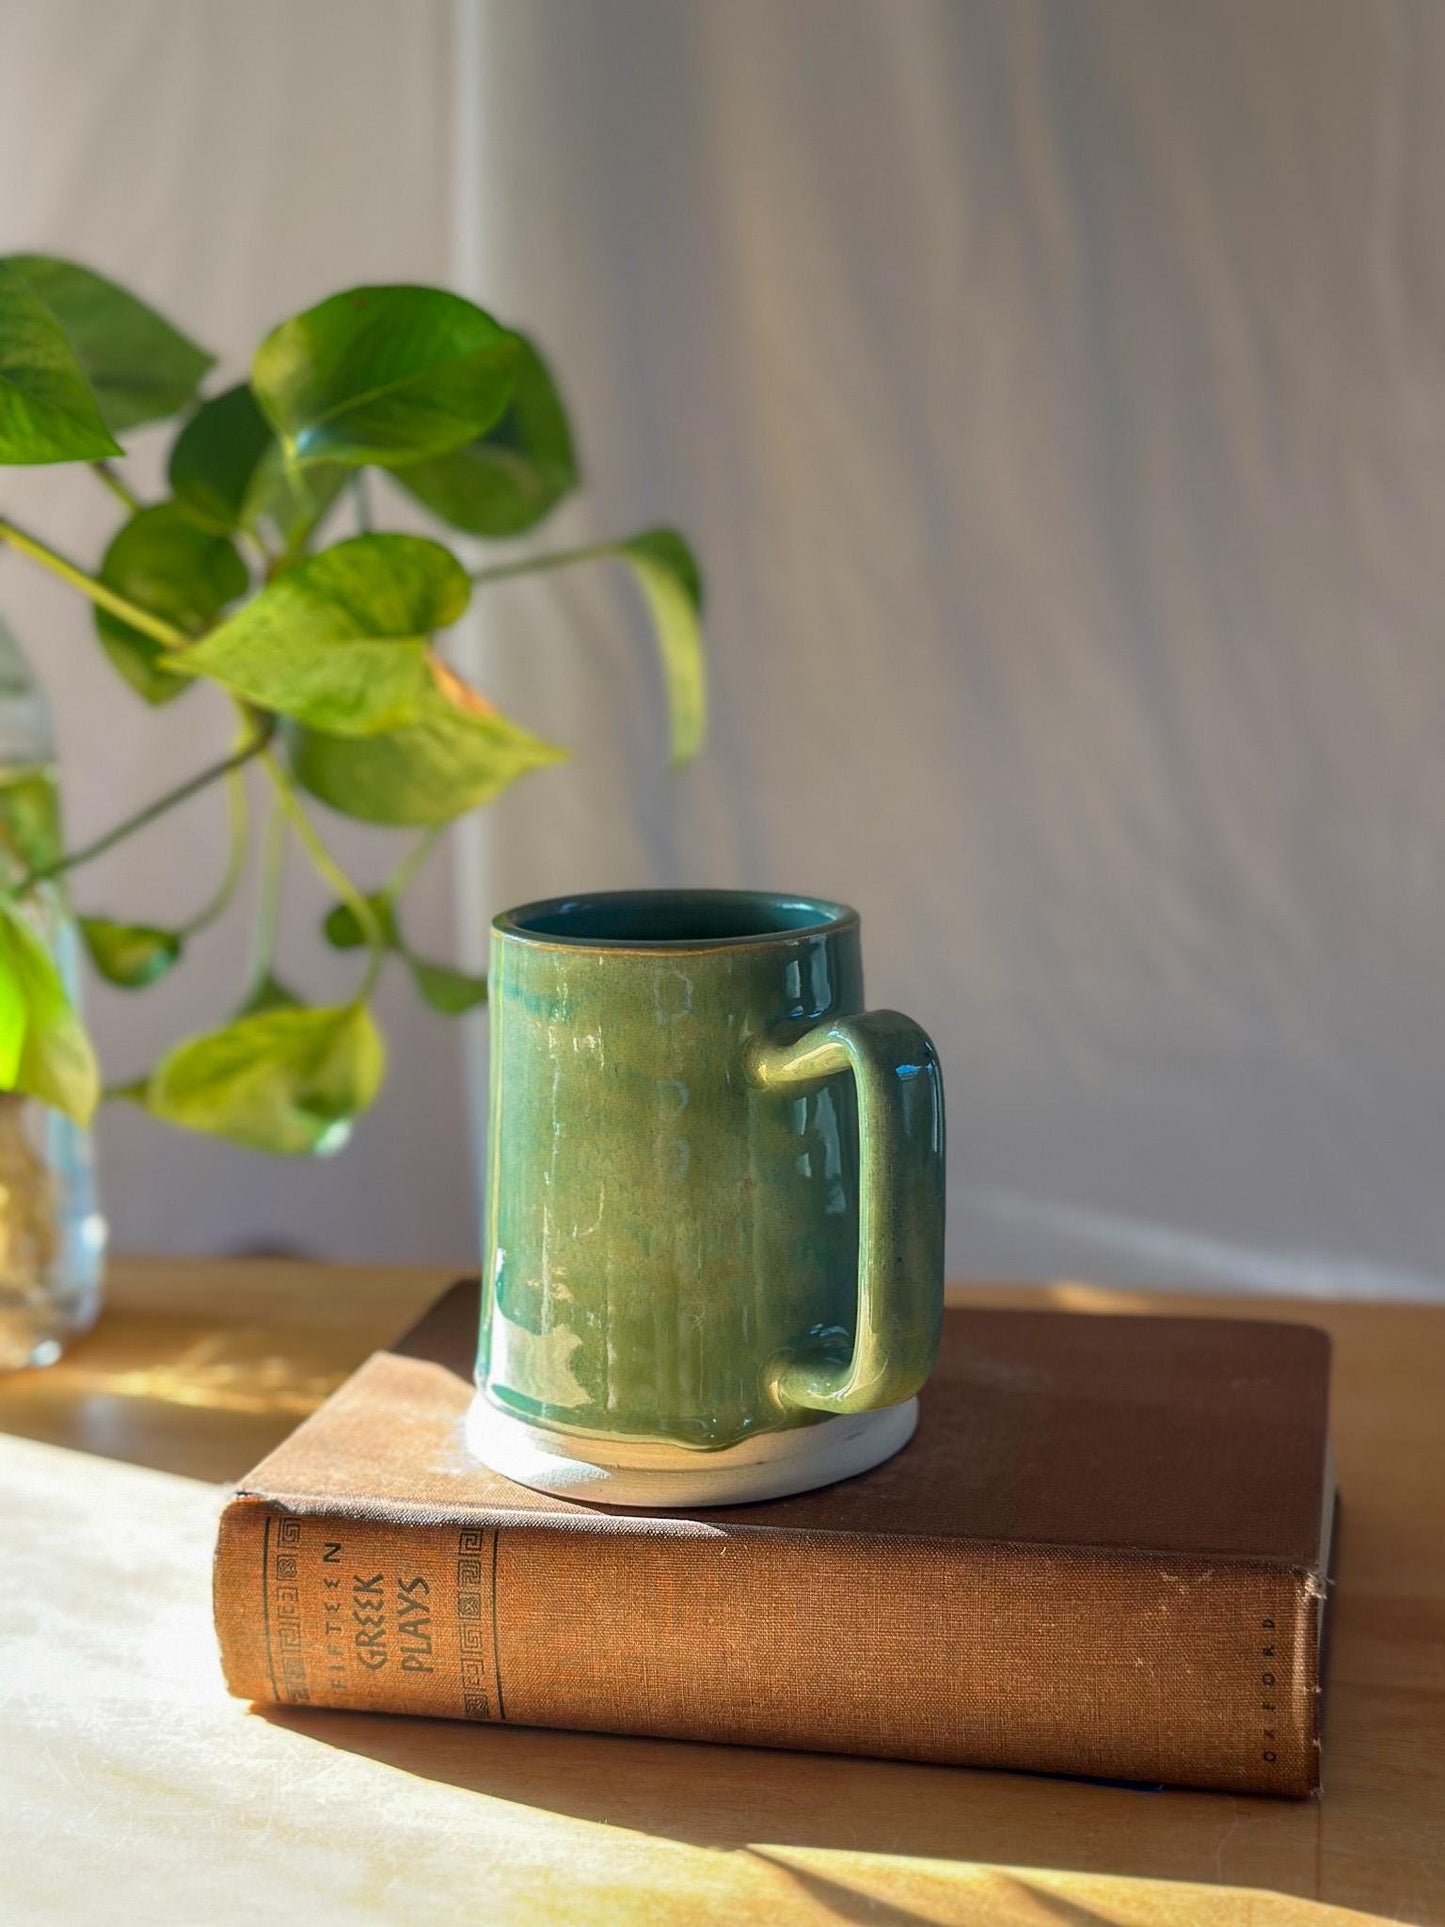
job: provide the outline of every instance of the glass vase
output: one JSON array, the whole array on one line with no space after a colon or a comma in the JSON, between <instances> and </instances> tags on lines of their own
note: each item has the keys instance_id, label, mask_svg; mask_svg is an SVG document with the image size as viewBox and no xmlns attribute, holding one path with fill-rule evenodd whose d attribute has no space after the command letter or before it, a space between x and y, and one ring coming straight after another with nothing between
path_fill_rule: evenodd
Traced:
<instances>
[{"instance_id":1,"label":"glass vase","mask_svg":"<svg viewBox=\"0 0 1445 1927\"><path fill-rule=\"evenodd\" d=\"M0 1370L54 1363L70 1338L90 1327L98 1314L103 1283L106 1226L97 1206L91 1133L49 1105L14 1091L0 1091ZM11 886L58 855L61 847L59 799L48 705L12 635L0 621L0 886ZM29 889L17 907L53 957L71 1000L79 1006L79 939L59 880L51 880Z\"/></svg>"}]
</instances>

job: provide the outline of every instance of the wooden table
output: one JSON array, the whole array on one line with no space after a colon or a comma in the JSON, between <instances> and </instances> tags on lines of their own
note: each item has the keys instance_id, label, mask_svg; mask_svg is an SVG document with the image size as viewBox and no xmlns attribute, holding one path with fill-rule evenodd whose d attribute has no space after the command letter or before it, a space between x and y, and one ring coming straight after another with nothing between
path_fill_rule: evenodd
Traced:
<instances>
[{"instance_id":1,"label":"wooden table","mask_svg":"<svg viewBox=\"0 0 1445 1927\"><path fill-rule=\"evenodd\" d=\"M0 1381L0 1511L7 1578L0 1651L0 1908L5 1927L243 1922L692 1923L706 1922L1073 1923L1281 1924L1371 1918L1445 1924L1445 1307L1151 1298L1071 1284L961 1291L967 1302L1058 1303L1091 1314L1156 1307L1313 1320L1336 1335L1335 1432L1346 1511L1321 1802L1292 1803L1184 1792L1153 1793L954 1769L352 1715L254 1713L224 1695L211 1642L207 1570L221 1482L239 1477L372 1347L388 1340L447 1282L442 1274L256 1263L130 1263L116 1265L110 1312L59 1367Z\"/></svg>"}]
</instances>

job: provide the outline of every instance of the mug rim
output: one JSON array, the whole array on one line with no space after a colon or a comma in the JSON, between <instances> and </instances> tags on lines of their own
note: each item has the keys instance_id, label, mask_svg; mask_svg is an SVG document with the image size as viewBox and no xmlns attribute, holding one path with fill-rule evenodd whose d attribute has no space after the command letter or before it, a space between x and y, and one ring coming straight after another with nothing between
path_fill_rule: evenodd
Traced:
<instances>
[{"instance_id":1,"label":"mug rim","mask_svg":"<svg viewBox=\"0 0 1445 1927\"><path fill-rule=\"evenodd\" d=\"M644 888L573 893L518 905L493 917L491 927L495 935L530 947L654 955L675 952L695 953L775 946L836 933L858 925L858 912L847 904L802 893L710 888ZM806 920L789 926L742 931L734 935L660 938L608 937L527 927L543 917L564 918L571 914L630 905L642 907L663 903L674 905L692 903L713 909L758 907L760 916L783 909L805 914Z\"/></svg>"}]
</instances>

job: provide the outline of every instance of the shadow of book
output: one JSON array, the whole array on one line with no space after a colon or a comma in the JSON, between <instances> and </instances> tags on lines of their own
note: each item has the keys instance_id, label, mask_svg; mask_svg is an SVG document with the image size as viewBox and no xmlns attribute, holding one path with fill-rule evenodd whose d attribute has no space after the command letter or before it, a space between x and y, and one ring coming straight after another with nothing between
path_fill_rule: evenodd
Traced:
<instances>
[{"instance_id":1,"label":"shadow of book","mask_svg":"<svg viewBox=\"0 0 1445 1927\"><path fill-rule=\"evenodd\" d=\"M1318 1809L1312 1802L1287 1807L1266 1798L1135 1788L1071 1779L686 1742L257 1705L253 1715L315 1741L493 1801L722 1852L825 1851L1010 1868L1106 1873L1126 1865L1136 1877L1279 1887L1301 1894L1312 1890ZM1268 1818L1268 1850L1254 1853L1248 1821ZM1088 1923L1089 1912L1048 1913L1041 1916ZM793 1878L824 1879L823 1873L789 1866ZM857 1917L872 1920L891 1917L865 1910Z\"/></svg>"}]
</instances>

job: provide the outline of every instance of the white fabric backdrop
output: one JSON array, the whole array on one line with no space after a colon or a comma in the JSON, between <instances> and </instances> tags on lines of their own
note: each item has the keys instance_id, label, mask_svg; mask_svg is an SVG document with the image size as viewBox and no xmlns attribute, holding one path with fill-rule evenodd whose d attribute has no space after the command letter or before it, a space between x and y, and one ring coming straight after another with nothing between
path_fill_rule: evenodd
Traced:
<instances>
[{"instance_id":1,"label":"white fabric backdrop","mask_svg":"<svg viewBox=\"0 0 1445 1927\"><path fill-rule=\"evenodd\" d=\"M556 887L689 880L809 889L849 897L862 909L873 999L913 1011L937 1036L949 1076L954 1269L1428 1294L1445 1278L1441 1029L1445 510L1445 13L1427 3L1257 0L940 0L252 0L0 0L0 242L74 252L126 276L233 356L270 320L344 280L453 276L543 337L568 381L592 490L548 532L558 543L669 518L694 534L710 574L715 730L706 760L676 776L661 769L661 704L631 592L603 569L492 591L471 644L492 691L540 730L578 746L572 766L527 780L485 816L459 861L459 910L474 946L491 908ZM111 1210L126 1244L211 1249L268 1234L351 1255L465 1257L475 1213L452 1032L389 999L398 1062L384 1104L341 1161L298 1170L111 1120L101 1143ZM199 744L96 694L83 618L5 562L0 595L55 687L79 833L189 766ZM99 1003L102 1038L123 1061L208 1010L239 937L232 928L155 1001ZM86 904L205 889L191 839L162 833L95 876ZM68 478L47 477L31 518L94 547L106 513ZM445 868L433 870L417 927L439 950L450 940Z\"/></svg>"},{"instance_id":2,"label":"white fabric backdrop","mask_svg":"<svg viewBox=\"0 0 1445 1927\"><path fill-rule=\"evenodd\" d=\"M485 902L584 884L698 879L818 890L861 907L872 997L915 1013L939 1039L950 1097L951 1263L958 1270L1433 1293L1445 1271L1445 972L1445 248L1445 9L1423 4L883 0L480 1L480 280L499 306L534 319L573 380L596 494L569 526L579 533L665 516L695 531L710 572L716 727L707 763L679 779L656 770L657 703L639 698L635 623L619 586L579 576L497 594L488 623L492 681L526 717L584 746L571 770L519 787L488 818Z\"/></svg>"}]
</instances>

